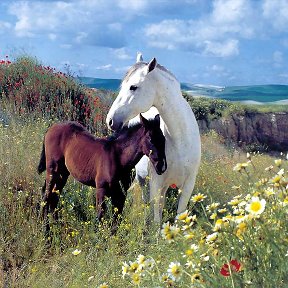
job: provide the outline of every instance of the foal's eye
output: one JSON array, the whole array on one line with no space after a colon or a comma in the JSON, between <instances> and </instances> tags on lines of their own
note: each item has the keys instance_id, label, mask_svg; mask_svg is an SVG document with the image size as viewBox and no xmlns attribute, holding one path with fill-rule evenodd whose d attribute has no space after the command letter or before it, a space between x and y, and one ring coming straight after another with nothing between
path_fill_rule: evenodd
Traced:
<instances>
[{"instance_id":1,"label":"foal's eye","mask_svg":"<svg viewBox=\"0 0 288 288\"><path fill-rule=\"evenodd\" d=\"M135 91L138 87L135 85L131 85L130 88L131 91Z\"/></svg>"}]
</instances>

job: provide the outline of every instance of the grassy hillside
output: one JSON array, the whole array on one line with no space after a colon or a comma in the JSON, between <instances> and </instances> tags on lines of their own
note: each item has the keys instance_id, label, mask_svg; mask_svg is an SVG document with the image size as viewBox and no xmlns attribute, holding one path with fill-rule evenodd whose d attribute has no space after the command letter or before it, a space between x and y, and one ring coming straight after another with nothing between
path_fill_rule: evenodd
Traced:
<instances>
[{"instance_id":1,"label":"grassy hillside","mask_svg":"<svg viewBox=\"0 0 288 288\"><path fill-rule=\"evenodd\" d=\"M45 175L37 175L36 170L41 151L43 136L48 126L58 119L76 119L86 124L98 135L107 133L103 122L109 101L105 102L96 94L76 84L66 74L64 82L59 83L58 72L50 69L43 73L35 61L19 59L16 63L6 63L0 66L1 99L0 106L6 117L0 127L0 287L199 287L285 287L288 275L287 258L287 203L288 165L284 155L274 158L261 154L247 155L222 145L223 139L212 133L202 136L202 161L195 189L187 211L174 220L178 191L171 188L164 215L164 225L159 233L158 226L144 220L149 216L149 209L141 200L141 189L135 186L128 194L123 216L116 234L111 235L111 209L104 222L96 221L94 190L70 179L64 189L59 206L60 220L52 225L52 232L49 247L42 231L43 224L39 215L42 203L40 195ZM22 76L24 82L18 87L14 87ZM81 107L76 109L78 101L83 100ZM35 100L35 91L40 94ZM30 70L25 74L27 64ZM36 67L41 71L39 76ZM87 104L90 110L84 109Z\"/></svg>"}]
</instances>

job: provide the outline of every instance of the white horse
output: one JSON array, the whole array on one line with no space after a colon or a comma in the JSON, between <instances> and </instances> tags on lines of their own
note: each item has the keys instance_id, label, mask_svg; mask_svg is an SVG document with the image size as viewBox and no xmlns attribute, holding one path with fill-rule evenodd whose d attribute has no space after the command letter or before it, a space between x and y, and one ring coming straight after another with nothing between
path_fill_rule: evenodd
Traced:
<instances>
[{"instance_id":1,"label":"white horse","mask_svg":"<svg viewBox=\"0 0 288 288\"><path fill-rule=\"evenodd\" d=\"M138 55L137 61L128 71L122 82L120 90L108 113L106 120L107 125L113 130L119 129L130 120L143 112L153 115L159 111L161 118L161 128L165 136L166 142L166 150L167 170L160 176L149 166L149 173L150 179L149 186L151 203L154 207L154 221L161 222L166 192L170 185L175 184L181 191L179 198L177 213L182 213L186 209L192 193L195 183L196 177L200 163L201 153L201 146L199 128L191 108L181 94L180 84L172 73L162 66L158 64L154 57L149 63L142 62L142 57ZM137 173L140 173L139 167L145 168L145 158L140 163L137 168Z\"/></svg>"}]
</instances>

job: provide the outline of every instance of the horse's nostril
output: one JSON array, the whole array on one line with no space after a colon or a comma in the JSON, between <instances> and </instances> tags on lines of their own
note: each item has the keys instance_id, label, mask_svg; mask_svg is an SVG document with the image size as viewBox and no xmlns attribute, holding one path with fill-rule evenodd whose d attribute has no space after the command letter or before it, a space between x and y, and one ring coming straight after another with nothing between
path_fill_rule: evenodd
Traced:
<instances>
[{"instance_id":1,"label":"horse's nostril","mask_svg":"<svg viewBox=\"0 0 288 288\"><path fill-rule=\"evenodd\" d=\"M109 127L112 127L113 125L113 120L111 118L109 121Z\"/></svg>"}]
</instances>

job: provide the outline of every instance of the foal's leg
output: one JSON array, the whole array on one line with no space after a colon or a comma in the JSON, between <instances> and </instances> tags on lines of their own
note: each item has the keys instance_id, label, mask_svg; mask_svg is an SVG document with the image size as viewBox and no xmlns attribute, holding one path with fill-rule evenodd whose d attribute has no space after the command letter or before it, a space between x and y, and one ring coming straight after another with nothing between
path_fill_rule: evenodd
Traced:
<instances>
[{"instance_id":1,"label":"foal's leg","mask_svg":"<svg viewBox=\"0 0 288 288\"><path fill-rule=\"evenodd\" d=\"M107 193L107 188L105 187L97 187L96 190L96 205L97 217L100 221L103 217L106 209L105 198L105 197Z\"/></svg>"},{"instance_id":2,"label":"foal's leg","mask_svg":"<svg viewBox=\"0 0 288 288\"><path fill-rule=\"evenodd\" d=\"M44 205L43 208L42 216L44 221L45 221L45 231L47 234L50 230L49 222L48 219L48 215L50 208L51 196L53 188L55 185L56 184L52 169L48 168L50 169L47 168L46 174L46 178L45 183L42 189L43 200ZM44 189L46 190L43 191L43 188Z\"/></svg>"},{"instance_id":3,"label":"foal's leg","mask_svg":"<svg viewBox=\"0 0 288 288\"><path fill-rule=\"evenodd\" d=\"M52 191L50 205L51 212L55 220L58 220L58 212L57 207L59 202L59 198L62 191L66 183L70 173L68 171L65 166L64 169L62 166L61 170L61 174L57 173L56 177L55 175L56 181L55 185Z\"/></svg>"},{"instance_id":4,"label":"foal's leg","mask_svg":"<svg viewBox=\"0 0 288 288\"><path fill-rule=\"evenodd\" d=\"M122 213L123 211L124 206L126 198L126 194L125 194L129 187L129 185L127 189L127 185L124 185L122 182L122 185L115 185L111 190L111 200L113 208L117 208L117 210L115 214L115 217L117 217L117 215Z\"/></svg>"},{"instance_id":5,"label":"foal's leg","mask_svg":"<svg viewBox=\"0 0 288 288\"><path fill-rule=\"evenodd\" d=\"M64 173L64 178L61 176L59 167L61 166L59 162L53 160L47 165L46 176L46 187L45 192L43 198L44 205L43 212L43 218L45 222L46 220L46 231L48 232L50 229L48 221L48 213L50 212L52 213L54 218L58 218L56 214L54 214L56 208L59 201L59 196L56 191L59 189L59 190L63 188L67 180L67 173Z\"/></svg>"}]
</instances>

